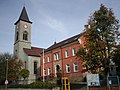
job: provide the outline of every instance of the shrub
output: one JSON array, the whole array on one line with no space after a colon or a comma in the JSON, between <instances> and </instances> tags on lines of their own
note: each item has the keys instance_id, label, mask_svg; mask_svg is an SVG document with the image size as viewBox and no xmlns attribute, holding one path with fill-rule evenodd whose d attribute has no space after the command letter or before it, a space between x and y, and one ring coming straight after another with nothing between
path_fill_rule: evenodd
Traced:
<instances>
[{"instance_id":1,"label":"shrub","mask_svg":"<svg viewBox=\"0 0 120 90\"><path fill-rule=\"evenodd\" d=\"M34 82L30 84L23 84L11 85L8 87L13 88L41 88L50 89L58 86L54 83L46 82Z\"/></svg>"},{"instance_id":2,"label":"shrub","mask_svg":"<svg viewBox=\"0 0 120 90\"><path fill-rule=\"evenodd\" d=\"M56 84L48 82L34 82L30 84L31 87L36 88L53 88L57 86Z\"/></svg>"}]
</instances>

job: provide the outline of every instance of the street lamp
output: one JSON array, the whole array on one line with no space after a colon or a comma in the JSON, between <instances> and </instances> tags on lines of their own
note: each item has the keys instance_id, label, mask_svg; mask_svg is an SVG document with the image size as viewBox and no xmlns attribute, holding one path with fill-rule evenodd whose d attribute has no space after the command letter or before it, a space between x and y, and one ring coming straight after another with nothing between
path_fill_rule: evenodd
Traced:
<instances>
[{"instance_id":1,"label":"street lamp","mask_svg":"<svg viewBox=\"0 0 120 90\"><path fill-rule=\"evenodd\" d=\"M6 59L6 76L5 85L5 89L7 90L7 86L8 82L7 78L8 74L8 59Z\"/></svg>"}]
</instances>

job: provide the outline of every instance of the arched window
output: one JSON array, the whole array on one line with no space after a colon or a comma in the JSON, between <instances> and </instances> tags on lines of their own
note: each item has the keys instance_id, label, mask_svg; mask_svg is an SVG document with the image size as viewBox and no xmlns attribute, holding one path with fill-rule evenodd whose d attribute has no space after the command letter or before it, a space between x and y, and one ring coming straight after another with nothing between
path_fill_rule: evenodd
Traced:
<instances>
[{"instance_id":1,"label":"arched window","mask_svg":"<svg viewBox=\"0 0 120 90\"><path fill-rule=\"evenodd\" d=\"M46 69L44 67L44 76L46 76Z\"/></svg>"},{"instance_id":2,"label":"arched window","mask_svg":"<svg viewBox=\"0 0 120 90\"><path fill-rule=\"evenodd\" d=\"M72 55L75 56L76 52L76 48L72 48Z\"/></svg>"},{"instance_id":3,"label":"arched window","mask_svg":"<svg viewBox=\"0 0 120 90\"><path fill-rule=\"evenodd\" d=\"M51 72L51 68L48 68L48 74L49 76Z\"/></svg>"},{"instance_id":4,"label":"arched window","mask_svg":"<svg viewBox=\"0 0 120 90\"><path fill-rule=\"evenodd\" d=\"M69 57L69 53L67 49L65 52L65 56L66 58Z\"/></svg>"},{"instance_id":5,"label":"arched window","mask_svg":"<svg viewBox=\"0 0 120 90\"><path fill-rule=\"evenodd\" d=\"M27 31L24 31L23 36L23 40L28 40L28 35Z\"/></svg>"},{"instance_id":6,"label":"arched window","mask_svg":"<svg viewBox=\"0 0 120 90\"><path fill-rule=\"evenodd\" d=\"M16 42L18 40L19 34L17 31L16 36Z\"/></svg>"},{"instance_id":7,"label":"arched window","mask_svg":"<svg viewBox=\"0 0 120 90\"><path fill-rule=\"evenodd\" d=\"M34 62L34 74L37 74L37 62Z\"/></svg>"},{"instance_id":8,"label":"arched window","mask_svg":"<svg viewBox=\"0 0 120 90\"><path fill-rule=\"evenodd\" d=\"M76 62L73 64L74 70L74 72L78 72L78 64Z\"/></svg>"},{"instance_id":9,"label":"arched window","mask_svg":"<svg viewBox=\"0 0 120 90\"><path fill-rule=\"evenodd\" d=\"M70 71L70 64L66 64L66 72L69 73Z\"/></svg>"},{"instance_id":10,"label":"arched window","mask_svg":"<svg viewBox=\"0 0 120 90\"><path fill-rule=\"evenodd\" d=\"M56 65L56 69L57 73L60 72L60 66L58 65Z\"/></svg>"}]
</instances>

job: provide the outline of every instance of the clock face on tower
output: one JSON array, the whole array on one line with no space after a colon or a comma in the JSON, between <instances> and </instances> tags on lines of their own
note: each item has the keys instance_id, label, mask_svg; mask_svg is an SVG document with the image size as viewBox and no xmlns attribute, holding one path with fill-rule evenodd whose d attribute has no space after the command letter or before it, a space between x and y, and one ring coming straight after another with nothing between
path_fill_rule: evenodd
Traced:
<instances>
[{"instance_id":1,"label":"clock face on tower","mask_svg":"<svg viewBox=\"0 0 120 90\"><path fill-rule=\"evenodd\" d=\"M29 25L25 24L22 26L26 29L29 27L27 26Z\"/></svg>"}]
</instances>

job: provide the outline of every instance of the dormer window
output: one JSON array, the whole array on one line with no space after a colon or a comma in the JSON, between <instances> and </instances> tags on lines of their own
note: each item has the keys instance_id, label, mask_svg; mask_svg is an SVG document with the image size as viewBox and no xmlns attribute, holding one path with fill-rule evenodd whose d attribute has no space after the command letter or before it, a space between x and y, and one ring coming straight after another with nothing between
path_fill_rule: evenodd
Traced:
<instances>
[{"instance_id":1,"label":"dormer window","mask_svg":"<svg viewBox=\"0 0 120 90\"><path fill-rule=\"evenodd\" d=\"M23 36L23 40L28 40L28 35L27 31L24 31Z\"/></svg>"}]
</instances>

